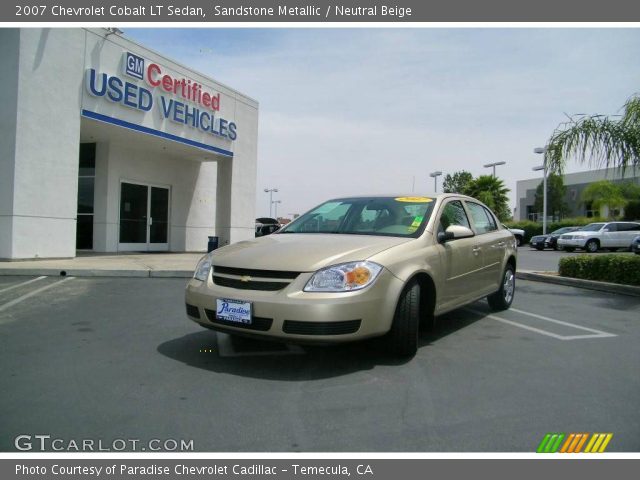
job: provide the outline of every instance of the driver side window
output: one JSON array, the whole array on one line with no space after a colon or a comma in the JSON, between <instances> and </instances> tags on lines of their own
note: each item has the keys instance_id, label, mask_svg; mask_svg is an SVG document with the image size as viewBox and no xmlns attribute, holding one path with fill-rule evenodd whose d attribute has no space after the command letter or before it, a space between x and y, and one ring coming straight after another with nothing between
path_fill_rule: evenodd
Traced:
<instances>
[{"instance_id":1,"label":"driver side window","mask_svg":"<svg viewBox=\"0 0 640 480\"><path fill-rule=\"evenodd\" d=\"M446 204L442 212L438 228L438 232L444 232L449 226L454 225L462 226L470 228L470 225L468 219L461 201L455 200Z\"/></svg>"}]
</instances>

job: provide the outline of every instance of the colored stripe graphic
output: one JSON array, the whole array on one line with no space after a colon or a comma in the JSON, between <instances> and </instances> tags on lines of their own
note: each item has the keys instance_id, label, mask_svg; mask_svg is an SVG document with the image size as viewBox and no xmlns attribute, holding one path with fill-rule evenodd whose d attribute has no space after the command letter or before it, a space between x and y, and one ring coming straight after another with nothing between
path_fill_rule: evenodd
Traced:
<instances>
[{"instance_id":1,"label":"colored stripe graphic","mask_svg":"<svg viewBox=\"0 0 640 480\"><path fill-rule=\"evenodd\" d=\"M561 448L560 453L580 453L584 444L589 436L589 433L570 433L566 441Z\"/></svg>"},{"instance_id":2,"label":"colored stripe graphic","mask_svg":"<svg viewBox=\"0 0 640 480\"><path fill-rule=\"evenodd\" d=\"M585 453L603 453L608 445L613 435L612 433L594 433L585 450Z\"/></svg>"},{"instance_id":3,"label":"colored stripe graphic","mask_svg":"<svg viewBox=\"0 0 640 480\"><path fill-rule=\"evenodd\" d=\"M562 441L565 437L565 433L547 433L538 447L537 453L555 453L558 449Z\"/></svg>"},{"instance_id":4,"label":"colored stripe graphic","mask_svg":"<svg viewBox=\"0 0 640 480\"><path fill-rule=\"evenodd\" d=\"M613 436L613 433L596 433L592 434L588 433L547 433L543 438L536 451L538 453L581 453L585 445L584 453L603 453L606 449Z\"/></svg>"}]
</instances>

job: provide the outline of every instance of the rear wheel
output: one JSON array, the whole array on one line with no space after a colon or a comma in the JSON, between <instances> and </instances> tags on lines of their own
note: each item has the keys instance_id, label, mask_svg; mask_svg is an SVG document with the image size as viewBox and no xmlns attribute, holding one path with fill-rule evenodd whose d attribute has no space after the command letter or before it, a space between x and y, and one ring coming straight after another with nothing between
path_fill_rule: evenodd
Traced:
<instances>
[{"instance_id":1,"label":"rear wheel","mask_svg":"<svg viewBox=\"0 0 640 480\"><path fill-rule=\"evenodd\" d=\"M591 239L586 242L584 249L585 247L586 252L591 253L596 253L599 248L599 243L596 239Z\"/></svg>"},{"instance_id":2,"label":"rear wheel","mask_svg":"<svg viewBox=\"0 0 640 480\"><path fill-rule=\"evenodd\" d=\"M490 308L495 311L507 310L512 304L515 292L515 271L512 265L508 264L503 275L501 285L499 290L493 294L488 296L487 299Z\"/></svg>"},{"instance_id":3,"label":"rear wheel","mask_svg":"<svg viewBox=\"0 0 640 480\"><path fill-rule=\"evenodd\" d=\"M394 354L401 356L413 356L417 352L419 325L420 285L415 281L413 281L404 288L397 305L391 328L387 336L388 348Z\"/></svg>"}]
</instances>

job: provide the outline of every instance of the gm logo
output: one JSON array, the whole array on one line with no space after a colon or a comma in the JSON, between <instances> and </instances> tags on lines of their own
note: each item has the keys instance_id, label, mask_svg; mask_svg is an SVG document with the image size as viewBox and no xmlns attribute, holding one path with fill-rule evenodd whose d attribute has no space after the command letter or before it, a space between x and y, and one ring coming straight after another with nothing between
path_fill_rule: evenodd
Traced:
<instances>
[{"instance_id":1,"label":"gm logo","mask_svg":"<svg viewBox=\"0 0 640 480\"><path fill-rule=\"evenodd\" d=\"M144 65L144 59L129 52L126 52L125 61L124 67L125 69L124 73L130 76L141 80L143 79Z\"/></svg>"}]
</instances>

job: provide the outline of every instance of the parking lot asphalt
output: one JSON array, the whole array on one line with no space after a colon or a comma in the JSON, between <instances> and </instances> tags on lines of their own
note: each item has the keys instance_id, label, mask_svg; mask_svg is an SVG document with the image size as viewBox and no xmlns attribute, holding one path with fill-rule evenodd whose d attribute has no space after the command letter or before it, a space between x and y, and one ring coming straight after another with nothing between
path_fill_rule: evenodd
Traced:
<instances>
[{"instance_id":1,"label":"parking lot asphalt","mask_svg":"<svg viewBox=\"0 0 640 480\"><path fill-rule=\"evenodd\" d=\"M203 329L185 318L182 279L37 277L0 277L0 451L16 451L15 438L20 435L49 435L63 446L86 439L112 446L115 439L140 440L139 451L152 439L193 440L194 451L233 452L316 451L339 452L463 452L533 452L547 432L613 432L607 451L640 451L640 378L637 371L640 364L640 299L520 280L512 310L492 315L484 301L438 318L436 330L422 335L419 353L412 359L398 360L385 354L373 341L334 347L289 347L263 342L239 340Z\"/></svg>"}]
</instances>

